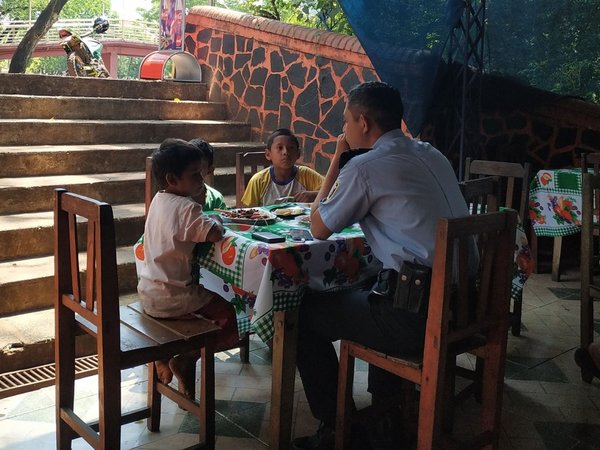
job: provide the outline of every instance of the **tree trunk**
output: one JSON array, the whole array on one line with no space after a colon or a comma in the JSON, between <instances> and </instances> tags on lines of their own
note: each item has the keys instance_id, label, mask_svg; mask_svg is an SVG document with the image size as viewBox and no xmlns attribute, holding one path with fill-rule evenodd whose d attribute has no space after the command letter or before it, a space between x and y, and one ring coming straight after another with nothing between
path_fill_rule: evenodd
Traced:
<instances>
[{"instance_id":1,"label":"tree trunk","mask_svg":"<svg viewBox=\"0 0 600 450\"><path fill-rule=\"evenodd\" d=\"M11 60L9 69L9 73L24 73L32 53L39 40L43 37L57 20L62 9L68 0L50 0L49 3L29 30L19 44Z\"/></svg>"}]
</instances>

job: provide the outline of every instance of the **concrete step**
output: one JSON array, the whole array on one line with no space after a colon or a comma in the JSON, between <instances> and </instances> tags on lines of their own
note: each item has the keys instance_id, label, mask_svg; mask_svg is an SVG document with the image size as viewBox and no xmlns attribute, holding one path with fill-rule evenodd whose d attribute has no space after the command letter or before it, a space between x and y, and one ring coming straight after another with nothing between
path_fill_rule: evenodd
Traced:
<instances>
[{"instance_id":1,"label":"concrete step","mask_svg":"<svg viewBox=\"0 0 600 450\"><path fill-rule=\"evenodd\" d=\"M3 244L0 248L0 261L37 257L53 254L53 211L48 211L41 212L0 216L0 240ZM144 203L134 204L113 205L113 210L117 245L133 245L143 232L144 224ZM78 235L83 237L83 225Z\"/></svg>"},{"instance_id":2,"label":"concrete step","mask_svg":"<svg viewBox=\"0 0 600 450\"><path fill-rule=\"evenodd\" d=\"M53 251L53 211L43 211L41 212L6 215L0 215L0 242L4 243L0 247L0 262L16 259L21 259L51 255ZM125 246L134 244L143 232L144 226L144 204L129 204L113 205L113 211L115 222L115 230L117 245ZM228 207L235 207L235 195L229 195L224 198Z\"/></svg>"},{"instance_id":3,"label":"concrete step","mask_svg":"<svg viewBox=\"0 0 600 450\"><path fill-rule=\"evenodd\" d=\"M70 145L0 146L0 178L7 177L24 177L31 176L121 172L136 170L143 170L145 166L145 159L159 146L155 143L124 143L120 144ZM214 163L216 167L235 166L235 156L236 152L260 151L264 149L264 145L254 142L215 142L211 144L215 147Z\"/></svg>"},{"instance_id":4,"label":"concrete step","mask_svg":"<svg viewBox=\"0 0 600 450\"><path fill-rule=\"evenodd\" d=\"M17 314L52 307L54 303L54 256L44 256L42 257L0 262L0 317ZM122 295L136 292L137 279L132 245L117 247L117 257L119 284L119 290ZM80 258L80 266L85 268L85 258Z\"/></svg>"},{"instance_id":5,"label":"concrete step","mask_svg":"<svg viewBox=\"0 0 600 450\"><path fill-rule=\"evenodd\" d=\"M53 193L56 188L65 188L72 192L91 197L111 204L142 203L144 198L145 172L119 172L114 173L67 175L9 178L0 178L0 215L8 215L49 211L53 208ZM213 186L224 195L235 195L235 167L226 167L216 169Z\"/></svg>"},{"instance_id":6,"label":"concrete step","mask_svg":"<svg viewBox=\"0 0 600 450\"><path fill-rule=\"evenodd\" d=\"M248 141L250 137L250 123L214 120L110 120L99 120L37 119L0 119L0 145L40 145L121 143L134 142L150 142L161 143L165 138L176 137L188 140L200 136L211 142L227 142Z\"/></svg>"},{"instance_id":7,"label":"concrete step","mask_svg":"<svg viewBox=\"0 0 600 450\"><path fill-rule=\"evenodd\" d=\"M25 119L29 118L44 119L84 119L111 120L118 119L139 120L167 120L172 119L187 120L202 119L223 120L227 118L227 112L223 103L207 102L203 101L139 99L51 96L40 96L5 94L0 94L0 118Z\"/></svg>"},{"instance_id":8,"label":"concrete step","mask_svg":"<svg viewBox=\"0 0 600 450\"><path fill-rule=\"evenodd\" d=\"M11 94L55 96L114 97L139 99L143 98L172 100L176 98L183 100L205 100L207 96L207 86L203 83L187 83L168 81L138 80L129 80L67 77L29 74L0 74L0 94Z\"/></svg>"},{"instance_id":9,"label":"concrete step","mask_svg":"<svg viewBox=\"0 0 600 450\"><path fill-rule=\"evenodd\" d=\"M0 179L0 214L18 214L53 210L53 192L55 188L63 187L73 192L95 198L112 204L143 203L144 197L144 188L145 172L120 172L119 173L71 175L11 178Z\"/></svg>"}]
</instances>

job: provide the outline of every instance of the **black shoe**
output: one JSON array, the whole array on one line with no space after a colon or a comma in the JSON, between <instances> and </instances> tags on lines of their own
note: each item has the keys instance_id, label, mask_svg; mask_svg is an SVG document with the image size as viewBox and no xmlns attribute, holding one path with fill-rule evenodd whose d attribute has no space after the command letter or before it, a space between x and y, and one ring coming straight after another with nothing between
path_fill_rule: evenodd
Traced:
<instances>
[{"instance_id":1,"label":"black shoe","mask_svg":"<svg viewBox=\"0 0 600 450\"><path fill-rule=\"evenodd\" d=\"M333 450L335 445L335 429L323 423L321 423L317 431L314 435L301 437L294 439L291 445L291 450Z\"/></svg>"},{"instance_id":2,"label":"black shoe","mask_svg":"<svg viewBox=\"0 0 600 450\"><path fill-rule=\"evenodd\" d=\"M576 363L584 372L584 380L588 383L592 382L593 377L600 379L600 369L596 366L589 353L587 349L578 348L575 352L574 357Z\"/></svg>"},{"instance_id":3,"label":"black shoe","mask_svg":"<svg viewBox=\"0 0 600 450\"><path fill-rule=\"evenodd\" d=\"M358 412L356 419L365 433L370 448L378 450L393 450L411 448L414 438L405 430L402 418L401 410L397 407L391 408L384 412L378 411L372 407L368 407Z\"/></svg>"}]
</instances>

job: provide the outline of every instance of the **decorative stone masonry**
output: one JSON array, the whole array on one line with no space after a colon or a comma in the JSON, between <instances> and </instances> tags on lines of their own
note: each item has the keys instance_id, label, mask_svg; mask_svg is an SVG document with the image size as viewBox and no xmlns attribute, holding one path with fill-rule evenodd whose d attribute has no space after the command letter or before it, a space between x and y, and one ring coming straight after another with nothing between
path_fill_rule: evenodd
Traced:
<instances>
[{"instance_id":1,"label":"decorative stone masonry","mask_svg":"<svg viewBox=\"0 0 600 450\"><path fill-rule=\"evenodd\" d=\"M357 38L293 25L217 8L205 7L193 7L187 18L185 45L187 51L196 55L208 78L211 100L225 101L233 119L251 121L253 132L258 139L263 139L274 130L281 127L289 128L301 139L304 162L324 174L335 149L336 137L342 130L345 95L354 86L364 81L378 79Z\"/></svg>"},{"instance_id":2,"label":"decorative stone masonry","mask_svg":"<svg viewBox=\"0 0 600 450\"><path fill-rule=\"evenodd\" d=\"M226 102L232 118L251 122L255 138L262 139L278 127L289 127L302 142L304 162L324 174L335 147L336 136L341 132L345 96L349 89L360 82L379 79L357 38L279 22L219 8L201 6L192 8L187 18L185 42L185 49L195 55L203 68L204 80L209 84L210 100ZM484 159L533 163L533 169L566 167L578 163L577 150L600 151L600 107L574 98L560 96L519 84L506 78L487 76L483 80L483 112L481 118L482 152L479 156ZM441 114L425 130L421 138L436 143L436 131L441 132L445 123ZM457 163L457 155L448 154L449 159Z\"/></svg>"}]
</instances>

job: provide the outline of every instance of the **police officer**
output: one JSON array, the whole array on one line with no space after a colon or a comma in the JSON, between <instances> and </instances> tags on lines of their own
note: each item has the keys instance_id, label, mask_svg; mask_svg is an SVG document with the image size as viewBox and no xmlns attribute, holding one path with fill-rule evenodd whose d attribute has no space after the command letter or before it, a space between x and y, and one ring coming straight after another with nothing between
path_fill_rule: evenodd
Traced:
<instances>
[{"instance_id":1,"label":"police officer","mask_svg":"<svg viewBox=\"0 0 600 450\"><path fill-rule=\"evenodd\" d=\"M446 157L429 144L407 137L400 129L403 112L402 100L398 90L383 82L367 82L353 88L348 94L344 117L344 129L337 142L337 147L323 185L312 207L311 230L314 237L324 239L354 223L359 223L374 254L384 265L379 277L386 285L375 286L374 290L386 290L396 279L405 262L432 267L436 227L439 218L465 216L468 212L454 172ZM425 328L425 316L393 307L391 295L378 295L359 290L350 292L308 293L301 306L297 364L311 412L322 423L315 436L296 438L291 445L296 449L333 449L338 371L338 360L332 341L348 339L389 354L404 355L422 353ZM382 412L393 405L398 393L400 379L374 366L369 372L368 389L372 396L373 407ZM372 148L347 162L340 171L340 160L346 151L357 148Z\"/></svg>"}]
</instances>

